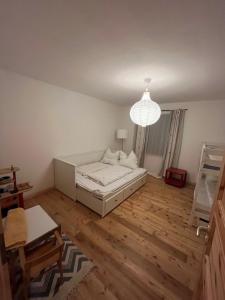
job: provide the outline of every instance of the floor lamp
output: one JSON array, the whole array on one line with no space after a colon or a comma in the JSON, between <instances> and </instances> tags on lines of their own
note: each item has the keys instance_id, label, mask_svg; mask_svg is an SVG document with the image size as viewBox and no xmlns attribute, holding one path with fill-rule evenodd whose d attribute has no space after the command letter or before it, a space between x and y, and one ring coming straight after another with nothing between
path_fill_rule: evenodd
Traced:
<instances>
[{"instance_id":1,"label":"floor lamp","mask_svg":"<svg viewBox=\"0 0 225 300\"><path fill-rule=\"evenodd\" d=\"M118 129L116 134L117 138L117 139L121 139L122 141L122 150L124 149L123 146L125 145L123 145L125 138L126 140L128 136L128 132L127 129Z\"/></svg>"}]
</instances>

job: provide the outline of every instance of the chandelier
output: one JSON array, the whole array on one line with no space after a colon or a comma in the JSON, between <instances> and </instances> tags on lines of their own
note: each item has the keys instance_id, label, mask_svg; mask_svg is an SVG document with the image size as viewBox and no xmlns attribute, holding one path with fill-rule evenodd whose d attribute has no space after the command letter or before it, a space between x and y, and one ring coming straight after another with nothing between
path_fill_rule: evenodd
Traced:
<instances>
[{"instance_id":1,"label":"chandelier","mask_svg":"<svg viewBox=\"0 0 225 300\"><path fill-rule=\"evenodd\" d=\"M133 123L134 123L143 127L154 124L155 123L159 120L161 114L161 110L159 105L151 99L149 89L148 87L152 79L148 78L144 80L147 84L146 90L144 92L141 99L132 106L130 110L130 117Z\"/></svg>"}]
</instances>

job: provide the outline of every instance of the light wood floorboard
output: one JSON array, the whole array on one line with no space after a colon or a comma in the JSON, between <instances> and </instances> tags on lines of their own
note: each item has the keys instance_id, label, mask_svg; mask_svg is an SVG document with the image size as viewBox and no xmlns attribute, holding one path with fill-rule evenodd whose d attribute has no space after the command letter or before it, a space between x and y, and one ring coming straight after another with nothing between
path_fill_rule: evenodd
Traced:
<instances>
[{"instance_id":1,"label":"light wood floorboard","mask_svg":"<svg viewBox=\"0 0 225 300\"><path fill-rule=\"evenodd\" d=\"M94 263L96 266L78 286L70 299L87 300L99 300L103 299L112 300L121 299L126 300L147 299L190 300L200 274L201 260L204 249L204 239L196 237L195 229L187 225L191 209L193 193L193 188L189 186L181 189L166 185L162 180L155 179L149 176L147 183L112 212L102 219L97 215L79 203L73 201L56 190L51 191L25 202L28 208L39 203L58 223L62 224L62 229Z\"/></svg>"}]
</instances>

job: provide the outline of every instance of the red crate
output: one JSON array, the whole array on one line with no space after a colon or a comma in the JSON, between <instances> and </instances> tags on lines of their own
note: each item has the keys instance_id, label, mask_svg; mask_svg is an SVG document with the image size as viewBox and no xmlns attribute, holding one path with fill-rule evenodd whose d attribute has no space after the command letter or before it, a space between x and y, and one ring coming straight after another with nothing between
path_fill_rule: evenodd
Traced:
<instances>
[{"instance_id":1,"label":"red crate","mask_svg":"<svg viewBox=\"0 0 225 300\"><path fill-rule=\"evenodd\" d=\"M185 186L187 177L187 171L185 170L180 169L171 167L166 170L165 181L165 183L178 187L180 187L180 188Z\"/></svg>"}]
</instances>

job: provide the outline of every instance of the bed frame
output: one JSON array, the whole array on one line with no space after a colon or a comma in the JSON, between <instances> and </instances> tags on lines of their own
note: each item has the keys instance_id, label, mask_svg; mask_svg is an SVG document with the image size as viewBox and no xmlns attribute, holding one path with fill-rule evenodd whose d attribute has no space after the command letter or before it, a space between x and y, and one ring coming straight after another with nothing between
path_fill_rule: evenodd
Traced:
<instances>
[{"instance_id":1,"label":"bed frame","mask_svg":"<svg viewBox=\"0 0 225 300\"><path fill-rule=\"evenodd\" d=\"M93 193L79 186L76 182L76 167L80 165L100 161L105 151L101 150L99 151L91 152L58 157L54 159L55 188L74 200L79 202L88 207L103 217L111 211L138 189L146 183L147 174L146 174L133 180L126 185L114 192L100 199Z\"/></svg>"},{"instance_id":2,"label":"bed frame","mask_svg":"<svg viewBox=\"0 0 225 300\"><path fill-rule=\"evenodd\" d=\"M189 225L193 225L193 224L198 226L201 222L209 222L210 214L212 206L211 207L209 197L207 194L206 187L204 186L204 182L203 178L207 175L212 175L216 177L218 182L219 175L221 171L221 168L223 161L218 161L210 159L210 155L215 155L223 157L225 152L225 144L213 143L207 143L209 142L203 144L201 154L200 162L194 194L191 214L189 220ZM211 169L206 167L205 165L208 165L212 167ZM205 205L201 204L203 203L205 202ZM215 194L216 196L216 189Z\"/></svg>"}]
</instances>

